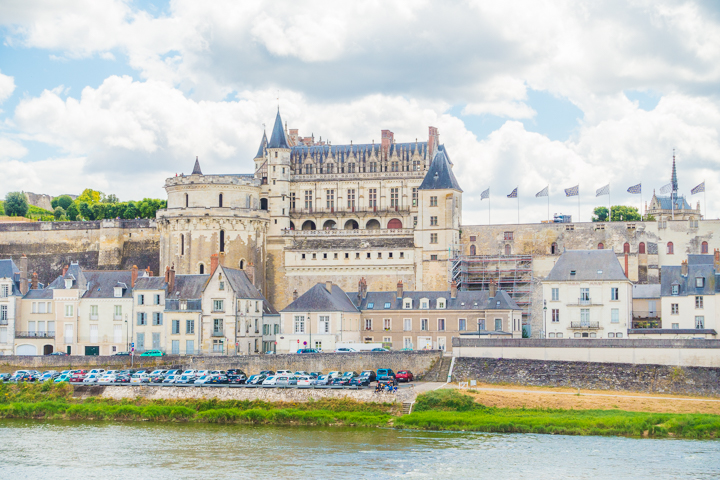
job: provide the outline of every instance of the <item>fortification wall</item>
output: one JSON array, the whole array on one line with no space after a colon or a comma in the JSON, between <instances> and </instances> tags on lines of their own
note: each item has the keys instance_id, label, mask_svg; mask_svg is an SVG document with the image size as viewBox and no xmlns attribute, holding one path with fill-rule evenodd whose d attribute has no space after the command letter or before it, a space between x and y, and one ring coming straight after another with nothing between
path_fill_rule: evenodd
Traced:
<instances>
[{"instance_id":1,"label":"fortification wall","mask_svg":"<svg viewBox=\"0 0 720 480\"><path fill-rule=\"evenodd\" d=\"M28 258L29 272L37 272L40 283L48 284L60 274L63 266L77 260L86 269L128 269L135 265L143 269L149 266L152 271L159 272L159 237L154 220L122 220L116 219L84 222L43 222L21 223L0 223L0 258L11 258L17 261L24 253Z\"/></svg>"}]
</instances>

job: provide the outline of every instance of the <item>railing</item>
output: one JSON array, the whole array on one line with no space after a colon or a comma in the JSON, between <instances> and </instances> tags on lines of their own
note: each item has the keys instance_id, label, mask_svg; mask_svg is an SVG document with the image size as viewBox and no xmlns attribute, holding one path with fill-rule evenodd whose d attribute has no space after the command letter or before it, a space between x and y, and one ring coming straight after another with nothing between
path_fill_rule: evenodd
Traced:
<instances>
[{"instance_id":1,"label":"railing","mask_svg":"<svg viewBox=\"0 0 720 480\"><path fill-rule=\"evenodd\" d=\"M378 178L382 179L395 178L424 178L426 171L419 170L415 171L410 171L384 172L380 172L332 173L308 173L310 174L299 173L291 174L290 181L311 181L317 179L327 181L363 179Z\"/></svg>"},{"instance_id":2,"label":"railing","mask_svg":"<svg viewBox=\"0 0 720 480\"><path fill-rule=\"evenodd\" d=\"M0 319L0 325L8 325L8 319L6 318L2 319Z\"/></svg>"},{"instance_id":3,"label":"railing","mask_svg":"<svg viewBox=\"0 0 720 480\"><path fill-rule=\"evenodd\" d=\"M122 320L122 315L114 315L113 319L116 321Z\"/></svg>"},{"instance_id":4,"label":"railing","mask_svg":"<svg viewBox=\"0 0 720 480\"><path fill-rule=\"evenodd\" d=\"M90 320L98 320L99 316L96 314L90 314L90 317L89 315Z\"/></svg>"},{"instance_id":5,"label":"railing","mask_svg":"<svg viewBox=\"0 0 720 480\"><path fill-rule=\"evenodd\" d=\"M378 229L360 230L356 229L352 230L336 229L330 229L328 230L283 230L283 235L288 236L310 236L314 237L331 236L385 236L390 235L394 236L403 235L413 235L414 231L413 229Z\"/></svg>"},{"instance_id":6,"label":"railing","mask_svg":"<svg viewBox=\"0 0 720 480\"><path fill-rule=\"evenodd\" d=\"M341 206L329 208L317 207L319 208L290 208L290 215L334 214L343 213L371 213L375 214L388 213L409 213L413 207L406 205L401 206L367 207L368 206L358 207L347 207Z\"/></svg>"},{"instance_id":7,"label":"railing","mask_svg":"<svg viewBox=\"0 0 720 480\"><path fill-rule=\"evenodd\" d=\"M571 328L574 329L599 329L600 325L598 321L592 322L581 321L579 322L571 322Z\"/></svg>"},{"instance_id":8,"label":"railing","mask_svg":"<svg viewBox=\"0 0 720 480\"><path fill-rule=\"evenodd\" d=\"M658 312L633 311L632 326L633 329L653 328L662 328L662 324L660 316Z\"/></svg>"},{"instance_id":9,"label":"railing","mask_svg":"<svg viewBox=\"0 0 720 480\"><path fill-rule=\"evenodd\" d=\"M587 298L579 298L578 300L578 304L581 305L591 305L592 303L590 298L589 297Z\"/></svg>"},{"instance_id":10,"label":"railing","mask_svg":"<svg viewBox=\"0 0 720 480\"><path fill-rule=\"evenodd\" d=\"M215 337L224 337L224 333L223 331L219 331L215 330L212 332L212 336Z\"/></svg>"},{"instance_id":11,"label":"railing","mask_svg":"<svg viewBox=\"0 0 720 480\"><path fill-rule=\"evenodd\" d=\"M55 332L53 331L46 332L26 331L15 331L15 338L55 338Z\"/></svg>"}]
</instances>

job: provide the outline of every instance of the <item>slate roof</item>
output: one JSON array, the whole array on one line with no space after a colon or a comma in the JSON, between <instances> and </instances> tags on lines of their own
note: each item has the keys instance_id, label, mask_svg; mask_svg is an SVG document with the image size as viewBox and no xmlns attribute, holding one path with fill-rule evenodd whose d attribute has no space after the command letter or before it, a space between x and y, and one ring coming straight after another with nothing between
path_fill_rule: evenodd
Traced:
<instances>
[{"instance_id":1,"label":"slate roof","mask_svg":"<svg viewBox=\"0 0 720 480\"><path fill-rule=\"evenodd\" d=\"M413 300L411 309L406 311L429 310L520 310L516 302L504 290L498 290L494 298L489 296L489 291L459 291L456 298L452 300L450 291L403 291L403 298L397 298L397 292L368 292L364 299L359 299L357 292L351 292L347 294L356 306L363 311L403 310L403 300L409 298ZM446 309L437 309L437 301L443 297L446 301ZM420 309L420 301L424 298L429 300L429 309ZM390 304L388 308L384 308L386 304Z\"/></svg>"},{"instance_id":2,"label":"slate roof","mask_svg":"<svg viewBox=\"0 0 720 480\"><path fill-rule=\"evenodd\" d=\"M318 252L318 256L322 258L322 250L336 250L357 251L371 249L414 249L414 241L412 236L404 237L376 237L350 238L324 237L318 234L318 238L297 239L290 249L295 250L302 250L314 252Z\"/></svg>"},{"instance_id":3,"label":"slate roof","mask_svg":"<svg viewBox=\"0 0 720 480\"><path fill-rule=\"evenodd\" d=\"M48 288L42 289L30 289L23 298L26 299L52 299L53 297L52 289Z\"/></svg>"},{"instance_id":4,"label":"slate roof","mask_svg":"<svg viewBox=\"0 0 720 480\"><path fill-rule=\"evenodd\" d=\"M120 283L125 285L123 292L122 298L132 298L132 291L129 287L131 280L131 271L86 271L82 273L86 280L87 290L81 298L114 298L114 288Z\"/></svg>"},{"instance_id":5,"label":"slate roof","mask_svg":"<svg viewBox=\"0 0 720 480\"><path fill-rule=\"evenodd\" d=\"M441 145L438 149L427 173L418 189L423 190L456 189L454 190L462 191L452 171L444 146Z\"/></svg>"},{"instance_id":6,"label":"slate roof","mask_svg":"<svg viewBox=\"0 0 720 480\"><path fill-rule=\"evenodd\" d=\"M192 173L192 175L198 174L196 175L202 175L202 173L197 155Z\"/></svg>"},{"instance_id":7,"label":"slate roof","mask_svg":"<svg viewBox=\"0 0 720 480\"><path fill-rule=\"evenodd\" d=\"M553 268L545 279L545 281L628 281L618 260L613 251L604 249L600 250L570 250L563 253L557 261ZM574 270L575 274L571 275Z\"/></svg>"},{"instance_id":8,"label":"slate roof","mask_svg":"<svg viewBox=\"0 0 720 480\"><path fill-rule=\"evenodd\" d=\"M14 280L15 274L20 272L19 268L16 265L12 259L2 259L0 262L0 278L9 278Z\"/></svg>"},{"instance_id":9,"label":"slate roof","mask_svg":"<svg viewBox=\"0 0 720 480\"><path fill-rule=\"evenodd\" d=\"M278 110L273 128L270 139L268 143L267 148L284 148L289 149L290 147L287 141L280 114Z\"/></svg>"},{"instance_id":10,"label":"slate roof","mask_svg":"<svg viewBox=\"0 0 720 480\"><path fill-rule=\"evenodd\" d=\"M140 276L136 281L134 290L166 290L166 285L164 276ZM178 277L176 274L176 279Z\"/></svg>"},{"instance_id":11,"label":"slate roof","mask_svg":"<svg viewBox=\"0 0 720 480\"><path fill-rule=\"evenodd\" d=\"M234 291L239 298L248 299L255 299L259 300L264 298L257 288L252 283L243 270L222 267L222 270L225 274L227 280Z\"/></svg>"},{"instance_id":12,"label":"slate roof","mask_svg":"<svg viewBox=\"0 0 720 480\"><path fill-rule=\"evenodd\" d=\"M264 130L262 139L256 155L255 158L261 158L264 156L265 148L267 147L268 143L267 137L265 132Z\"/></svg>"},{"instance_id":13,"label":"slate roof","mask_svg":"<svg viewBox=\"0 0 720 480\"><path fill-rule=\"evenodd\" d=\"M700 265L702 264L707 265L714 265L714 255L710 254L689 254L688 257L688 265Z\"/></svg>"},{"instance_id":14,"label":"slate roof","mask_svg":"<svg viewBox=\"0 0 720 480\"><path fill-rule=\"evenodd\" d=\"M665 210L676 210L685 209L687 210L692 209L689 204L686 200L684 195L680 195L675 197L675 205L674 207L670 196L666 197L656 197L660 205L660 209Z\"/></svg>"},{"instance_id":15,"label":"slate roof","mask_svg":"<svg viewBox=\"0 0 720 480\"><path fill-rule=\"evenodd\" d=\"M166 298L175 300L180 299L186 300L195 299L201 299L204 288L211 275L198 275L176 275L175 280L174 291L168 292Z\"/></svg>"},{"instance_id":16,"label":"slate roof","mask_svg":"<svg viewBox=\"0 0 720 480\"><path fill-rule=\"evenodd\" d=\"M661 266L661 296L672 296L672 288L673 284L679 285L679 294L676 296L701 295L713 295L720 290L720 282L717 281L717 276L713 264L695 264L693 265L688 265L688 272L687 276L682 276L682 266ZM704 277L704 286L699 288L696 287L696 277Z\"/></svg>"},{"instance_id":17,"label":"slate roof","mask_svg":"<svg viewBox=\"0 0 720 480\"><path fill-rule=\"evenodd\" d=\"M356 307L345 292L339 286L332 284L332 294L327 289L325 283L318 283L281 311L284 312L358 312Z\"/></svg>"},{"instance_id":18,"label":"slate roof","mask_svg":"<svg viewBox=\"0 0 720 480\"><path fill-rule=\"evenodd\" d=\"M291 147L291 161L295 163L301 162L307 157L314 159L321 165L330 159L327 157L334 157L336 162L342 164L354 157L358 162L366 162L374 155L378 157L381 155L381 151L382 145L373 143L369 144L354 144L322 145L314 145L308 146L303 144ZM424 159L427 155L427 141L421 142L415 142L393 143L389 145L388 154L390 157L397 155L402 160L408 161L413 156L417 154Z\"/></svg>"},{"instance_id":19,"label":"slate roof","mask_svg":"<svg viewBox=\"0 0 720 480\"><path fill-rule=\"evenodd\" d=\"M643 284L633 285L633 299L646 299L660 298L661 289L661 285L659 284Z\"/></svg>"}]
</instances>

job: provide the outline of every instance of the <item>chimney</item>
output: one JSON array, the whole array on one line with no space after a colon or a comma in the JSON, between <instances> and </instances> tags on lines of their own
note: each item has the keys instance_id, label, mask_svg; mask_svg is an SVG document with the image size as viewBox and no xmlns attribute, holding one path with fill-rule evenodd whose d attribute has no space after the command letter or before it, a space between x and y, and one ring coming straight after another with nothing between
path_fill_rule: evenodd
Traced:
<instances>
[{"instance_id":1,"label":"chimney","mask_svg":"<svg viewBox=\"0 0 720 480\"><path fill-rule=\"evenodd\" d=\"M38 277L37 272L35 272L32 274L31 287L29 288L34 289L38 289Z\"/></svg>"},{"instance_id":2,"label":"chimney","mask_svg":"<svg viewBox=\"0 0 720 480\"><path fill-rule=\"evenodd\" d=\"M681 264L681 274L686 277L688 274L688 267L687 260L683 260Z\"/></svg>"},{"instance_id":3,"label":"chimney","mask_svg":"<svg viewBox=\"0 0 720 480\"><path fill-rule=\"evenodd\" d=\"M164 278L164 281L166 284L169 283L169 274L170 268L171 267L167 266L166 267Z\"/></svg>"},{"instance_id":4,"label":"chimney","mask_svg":"<svg viewBox=\"0 0 720 480\"><path fill-rule=\"evenodd\" d=\"M219 264L219 259L218 254L212 254L211 256L210 275L213 275Z\"/></svg>"},{"instance_id":5,"label":"chimney","mask_svg":"<svg viewBox=\"0 0 720 480\"><path fill-rule=\"evenodd\" d=\"M134 288L136 281L138 277L138 268L136 265L133 265L132 269L131 267L131 288Z\"/></svg>"},{"instance_id":6,"label":"chimney","mask_svg":"<svg viewBox=\"0 0 720 480\"><path fill-rule=\"evenodd\" d=\"M458 290L457 287L457 283L454 279L451 283L450 294L450 298L452 299L456 299L457 297Z\"/></svg>"},{"instance_id":7,"label":"chimney","mask_svg":"<svg viewBox=\"0 0 720 480\"><path fill-rule=\"evenodd\" d=\"M720 250L716 249L714 249L714 265L716 272L720 273Z\"/></svg>"},{"instance_id":8,"label":"chimney","mask_svg":"<svg viewBox=\"0 0 720 480\"><path fill-rule=\"evenodd\" d=\"M175 283L175 276L174 263L168 273L168 294L169 294L174 291Z\"/></svg>"},{"instance_id":9,"label":"chimney","mask_svg":"<svg viewBox=\"0 0 720 480\"><path fill-rule=\"evenodd\" d=\"M293 298L293 302L298 299L298 293L296 289L293 292L292 296Z\"/></svg>"},{"instance_id":10,"label":"chimney","mask_svg":"<svg viewBox=\"0 0 720 480\"><path fill-rule=\"evenodd\" d=\"M254 278L255 268L254 270L254 265L251 261L244 269L245 273L249 280L253 285L255 285Z\"/></svg>"},{"instance_id":11,"label":"chimney","mask_svg":"<svg viewBox=\"0 0 720 480\"><path fill-rule=\"evenodd\" d=\"M403 284L401 279L397 284L397 297L398 299L402 299L403 297Z\"/></svg>"},{"instance_id":12,"label":"chimney","mask_svg":"<svg viewBox=\"0 0 720 480\"><path fill-rule=\"evenodd\" d=\"M629 278L628 272L629 266L629 254L625 252L624 257L625 263L625 267L624 272L626 277Z\"/></svg>"},{"instance_id":13,"label":"chimney","mask_svg":"<svg viewBox=\"0 0 720 480\"><path fill-rule=\"evenodd\" d=\"M20 260L20 288L21 294L25 295L28 291L28 261L27 256L23 254Z\"/></svg>"},{"instance_id":14,"label":"chimney","mask_svg":"<svg viewBox=\"0 0 720 480\"><path fill-rule=\"evenodd\" d=\"M497 290L497 284L494 279L492 280L491 281L489 287L489 294L490 298L494 298L496 296Z\"/></svg>"},{"instance_id":15,"label":"chimney","mask_svg":"<svg viewBox=\"0 0 720 480\"><path fill-rule=\"evenodd\" d=\"M363 276L361 278L358 285L358 295L360 299L362 299L366 298L367 292L367 285L366 281Z\"/></svg>"},{"instance_id":16,"label":"chimney","mask_svg":"<svg viewBox=\"0 0 720 480\"><path fill-rule=\"evenodd\" d=\"M394 139L394 133L389 130L381 130L381 149L385 157L388 155L390 147L393 143Z\"/></svg>"},{"instance_id":17,"label":"chimney","mask_svg":"<svg viewBox=\"0 0 720 480\"><path fill-rule=\"evenodd\" d=\"M331 293L332 293L332 282L328 280L325 285L328 292Z\"/></svg>"},{"instance_id":18,"label":"chimney","mask_svg":"<svg viewBox=\"0 0 720 480\"><path fill-rule=\"evenodd\" d=\"M67 273L67 271L69 267L70 266L66 265L63 267L62 274L63 278Z\"/></svg>"},{"instance_id":19,"label":"chimney","mask_svg":"<svg viewBox=\"0 0 720 480\"><path fill-rule=\"evenodd\" d=\"M428 158L431 162L433 158L439 144L439 133L437 128L430 126L429 128L428 151Z\"/></svg>"}]
</instances>

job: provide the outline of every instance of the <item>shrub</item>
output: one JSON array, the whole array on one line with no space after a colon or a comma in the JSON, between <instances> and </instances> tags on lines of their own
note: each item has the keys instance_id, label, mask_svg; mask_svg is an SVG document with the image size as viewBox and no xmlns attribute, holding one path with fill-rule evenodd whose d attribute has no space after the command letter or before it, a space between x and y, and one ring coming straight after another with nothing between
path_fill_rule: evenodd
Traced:
<instances>
[{"instance_id":1,"label":"shrub","mask_svg":"<svg viewBox=\"0 0 720 480\"><path fill-rule=\"evenodd\" d=\"M4 205L5 215L12 216L24 216L28 213L29 206L27 198L23 192L9 192L6 196Z\"/></svg>"},{"instance_id":2,"label":"shrub","mask_svg":"<svg viewBox=\"0 0 720 480\"><path fill-rule=\"evenodd\" d=\"M484 409L482 405L476 404L473 397L454 389L441 389L425 393L418 396L414 407L414 411L444 410L457 411L468 411L476 409Z\"/></svg>"}]
</instances>

